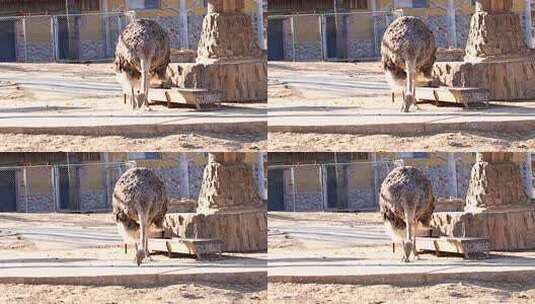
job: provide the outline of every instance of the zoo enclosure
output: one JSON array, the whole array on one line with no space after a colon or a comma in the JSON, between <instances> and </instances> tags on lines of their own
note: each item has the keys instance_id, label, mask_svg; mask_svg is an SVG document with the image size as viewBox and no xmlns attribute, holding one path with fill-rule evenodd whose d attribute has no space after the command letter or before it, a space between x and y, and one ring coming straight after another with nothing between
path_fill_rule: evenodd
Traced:
<instances>
[{"instance_id":1,"label":"zoo enclosure","mask_svg":"<svg viewBox=\"0 0 535 304\"><path fill-rule=\"evenodd\" d=\"M392 11L365 11L345 13L335 13L280 15L274 15L268 16L268 50L269 60L301 61L316 60L361 60L376 59L380 57L380 46L386 28L397 18L403 16L415 16L421 19L433 31L437 47L448 48L464 48L468 37L472 13L470 8L454 8L450 11L447 7L435 6L423 9L399 9ZM526 42L531 48L533 32L531 22L531 16L523 12L518 12L519 18Z\"/></svg>"},{"instance_id":2,"label":"zoo enclosure","mask_svg":"<svg viewBox=\"0 0 535 304\"><path fill-rule=\"evenodd\" d=\"M111 210L111 197L115 183L124 172L130 168L135 167L135 162L118 162L116 163L92 163L5 167L0 167L0 195L2 199L0 203L0 212L93 212Z\"/></svg>"},{"instance_id":3,"label":"zoo enclosure","mask_svg":"<svg viewBox=\"0 0 535 304\"><path fill-rule=\"evenodd\" d=\"M9 62L69 62L100 61L109 60L113 58L118 37L126 25L135 18L135 12L129 12L51 15L19 16L12 16L0 17L0 61Z\"/></svg>"},{"instance_id":4,"label":"zoo enclosure","mask_svg":"<svg viewBox=\"0 0 535 304\"><path fill-rule=\"evenodd\" d=\"M376 58L380 56L380 45L385 28L396 18L396 13L389 11L376 11L372 12L332 13L287 15L272 15L268 17L268 50L269 60L289 60L293 61L316 60L357 59Z\"/></svg>"},{"instance_id":5,"label":"zoo enclosure","mask_svg":"<svg viewBox=\"0 0 535 304\"><path fill-rule=\"evenodd\" d=\"M268 206L270 211L352 211L377 210L378 206L377 196L381 184L386 175L396 167L403 165L403 161L376 161L345 163L331 163L296 165L273 165L268 167L269 185L269 192Z\"/></svg>"}]
</instances>

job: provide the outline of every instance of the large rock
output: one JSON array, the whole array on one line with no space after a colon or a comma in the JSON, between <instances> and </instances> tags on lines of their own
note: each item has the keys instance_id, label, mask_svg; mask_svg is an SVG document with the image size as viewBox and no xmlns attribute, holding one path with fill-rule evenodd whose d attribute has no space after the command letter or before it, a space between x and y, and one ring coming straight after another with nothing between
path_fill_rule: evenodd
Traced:
<instances>
[{"instance_id":1,"label":"large rock","mask_svg":"<svg viewBox=\"0 0 535 304\"><path fill-rule=\"evenodd\" d=\"M464 210L468 212L474 211L475 212L491 209L500 209L518 206L525 206L530 202L524 188L524 184L519 165L513 162L500 162L496 163L483 161L479 161L474 164L471 173L470 184L467 192L465 209Z\"/></svg>"},{"instance_id":2,"label":"large rock","mask_svg":"<svg viewBox=\"0 0 535 304\"><path fill-rule=\"evenodd\" d=\"M265 204L258 196L252 168L243 162L244 153L230 153L211 153L209 160L204 172L196 213L188 214L167 214L164 226L168 233L182 237L191 238L210 238L224 240L224 250L228 252L265 252L267 248L267 209Z\"/></svg>"},{"instance_id":3,"label":"large rock","mask_svg":"<svg viewBox=\"0 0 535 304\"><path fill-rule=\"evenodd\" d=\"M470 31L465 51L465 61L474 62L491 59L495 57L527 55L528 48L524 40L519 17L518 15L512 12L498 12L476 11L471 18Z\"/></svg>"},{"instance_id":4,"label":"large rock","mask_svg":"<svg viewBox=\"0 0 535 304\"><path fill-rule=\"evenodd\" d=\"M265 252L267 249L267 213L264 208L256 210L238 211L213 214L177 213L168 214L165 219L164 227L173 235L185 238L204 238L221 239L224 243L224 251L229 252Z\"/></svg>"},{"instance_id":5,"label":"large rock","mask_svg":"<svg viewBox=\"0 0 535 304\"><path fill-rule=\"evenodd\" d=\"M436 62L433 68L433 76L437 81L441 85L453 87L474 87L488 89L490 100L501 100L506 101L535 99L535 55L532 51L530 55L518 57L512 56L508 58L502 58L481 62Z\"/></svg>"},{"instance_id":6,"label":"large rock","mask_svg":"<svg viewBox=\"0 0 535 304\"><path fill-rule=\"evenodd\" d=\"M256 36L249 16L242 13L237 12L233 13L208 13L203 20L202 30L197 52L197 62L214 61L224 61L246 59L258 59L263 57L263 53L256 42Z\"/></svg>"},{"instance_id":7,"label":"large rock","mask_svg":"<svg viewBox=\"0 0 535 304\"><path fill-rule=\"evenodd\" d=\"M535 249L535 207L529 206L524 207L511 208L494 211L478 212L438 212L433 214L431 223L431 227L441 235L456 237L488 237L491 243L491 250L508 251Z\"/></svg>"},{"instance_id":8,"label":"large rock","mask_svg":"<svg viewBox=\"0 0 535 304\"><path fill-rule=\"evenodd\" d=\"M535 207L528 197L525 190L520 166L513 161L513 152L489 152L487 153L478 153L477 160L471 171L470 183L463 212L438 212L433 214L431 226L438 234L453 237L486 237L491 241L491 250L498 250L511 251L535 248Z\"/></svg>"},{"instance_id":9,"label":"large rock","mask_svg":"<svg viewBox=\"0 0 535 304\"><path fill-rule=\"evenodd\" d=\"M221 102L267 102L267 62L264 60L241 60L243 61L208 63L187 63L171 65L172 74L174 74L173 81L176 86L184 88L202 88L221 92L222 97Z\"/></svg>"}]
</instances>

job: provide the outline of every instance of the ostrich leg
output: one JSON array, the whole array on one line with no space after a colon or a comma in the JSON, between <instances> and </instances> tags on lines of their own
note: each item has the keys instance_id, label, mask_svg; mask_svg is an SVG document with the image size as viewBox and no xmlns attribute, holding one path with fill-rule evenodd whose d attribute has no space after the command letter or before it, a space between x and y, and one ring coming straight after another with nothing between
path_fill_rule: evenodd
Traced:
<instances>
[{"instance_id":1,"label":"ostrich leg","mask_svg":"<svg viewBox=\"0 0 535 304\"><path fill-rule=\"evenodd\" d=\"M404 248L402 260L404 262L409 262L410 260L409 259L412 248L413 230L412 219L410 219L408 215L407 213L405 217L406 227L406 237L403 243L403 250Z\"/></svg>"},{"instance_id":2,"label":"ostrich leg","mask_svg":"<svg viewBox=\"0 0 535 304\"><path fill-rule=\"evenodd\" d=\"M136 261L138 265L139 266L146 257L147 255L147 242L148 222L147 215L145 214L141 214L139 215L140 225L140 238L141 248L138 248L137 252L136 253Z\"/></svg>"},{"instance_id":3,"label":"ostrich leg","mask_svg":"<svg viewBox=\"0 0 535 304\"><path fill-rule=\"evenodd\" d=\"M150 70L150 66L152 58L152 56L147 57L149 58L141 59L141 88L142 94L139 95L138 102L138 107L140 110L143 106L146 109L150 110L148 99L148 94L150 82L149 74Z\"/></svg>"}]
</instances>

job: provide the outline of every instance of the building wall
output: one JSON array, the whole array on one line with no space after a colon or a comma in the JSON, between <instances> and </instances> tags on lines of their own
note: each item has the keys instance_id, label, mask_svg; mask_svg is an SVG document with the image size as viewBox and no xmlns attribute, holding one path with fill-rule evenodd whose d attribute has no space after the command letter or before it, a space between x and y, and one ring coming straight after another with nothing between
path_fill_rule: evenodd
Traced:
<instances>
[{"instance_id":1,"label":"building wall","mask_svg":"<svg viewBox=\"0 0 535 304\"><path fill-rule=\"evenodd\" d=\"M383 180L396 166L392 161L402 159L404 165L419 167L430 180L436 197L450 198L448 158L448 153L425 153L424 157L414 157L419 155L415 155L395 153L377 153L377 164L373 165L369 162L355 163L348 165L337 165L340 170L345 170L345 176L347 180L347 192L348 204L347 209L354 210L377 210L377 195ZM290 166L284 169L284 205L286 211L294 211L294 203L296 211L300 212L307 211L320 211L326 209L324 198L326 194L326 175L320 176L320 165L306 165L304 166L294 166L294 179L292 185L291 170ZM454 157L456 165L457 181L457 198L465 198L468 189L471 171L472 167L476 160L476 153L455 153ZM521 167L523 175L527 174L524 153L519 153L514 155L514 161Z\"/></svg>"},{"instance_id":2,"label":"building wall","mask_svg":"<svg viewBox=\"0 0 535 304\"><path fill-rule=\"evenodd\" d=\"M117 17L116 13L130 10L126 0L107 0L107 6L101 5L101 11L81 11L76 13L86 14L105 13L115 13L109 16L99 15L91 15L75 18L71 17L71 22L76 24L79 29L78 60L83 61L111 58L114 52L116 43L121 30L120 25L125 26L128 21L125 17ZM26 17L26 45L23 32L22 19L18 18L16 24L16 59L20 62L49 62L54 60L54 47L50 16L38 17ZM184 32L180 16L180 0L161 0L161 9L135 9L137 17L152 19L158 22L169 33L171 48L185 48L184 42L187 38L182 36ZM187 30L188 35L187 39L189 48L196 50L202 28L202 22L206 11L203 0L186 0L188 29ZM246 0L242 11L250 16L255 28L264 25L258 24L257 13L258 6L254 0ZM65 19L65 16L58 16L57 19ZM28 59L24 58L27 51Z\"/></svg>"},{"instance_id":3,"label":"building wall","mask_svg":"<svg viewBox=\"0 0 535 304\"><path fill-rule=\"evenodd\" d=\"M376 11L386 11L390 13L373 16L371 12L371 5L368 5L369 10L355 10L344 17L347 32L346 49L348 58L352 59L376 57L380 55L378 45L387 26L398 16L415 16L421 18L435 34L436 43L437 47L450 47L449 29L449 20L447 10L448 0L439 0L429 1L429 8L404 8L393 6L393 2L389 0L377 0ZM306 17L300 16L294 17L295 45L296 55L294 59L298 61L317 60L322 60L321 46L321 37L319 29L318 15L307 15ZM460 0L454 0L456 11L455 25L456 31L456 47L461 48L465 47L468 36L470 20L475 8L468 1ZM517 13L520 17L522 29L526 32L526 25L524 11L526 3L522 0L513 0L513 12ZM285 60L294 60L292 40L288 39L285 44ZM285 36L292 39L291 27L287 26L285 30ZM291 23L289 15L286 22ZM323 26L324 32L327 27ZM327 15L332 13L327 11Z\"/></svg>"}]
</instances>

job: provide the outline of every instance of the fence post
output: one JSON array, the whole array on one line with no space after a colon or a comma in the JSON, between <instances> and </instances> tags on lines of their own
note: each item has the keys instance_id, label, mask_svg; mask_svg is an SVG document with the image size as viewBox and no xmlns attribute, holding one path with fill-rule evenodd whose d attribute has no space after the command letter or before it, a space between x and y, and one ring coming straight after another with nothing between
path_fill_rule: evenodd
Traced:
<instances>
[{"instance_id":1,"label":"fence post","mask_svg":"<svg viewBox=\"0 0 535 304\"><path fill-rule=\"evenodd\" d=\"M23 169L23 177L25 196L25 212L27 213L29 212L28 191L27 174L27 169L25 166Z\"/></svg>"},{"instance_id":2,"label":"fence post","mask_svg":"<svg viewBox=\"0 0 535 304\"><path fill-rule=\"evenodd\" d=\"M50 171L51 176L51 182L53 198L53 208L54 213L56 213L58 208L57 207L57 203L58 199L56 189L55 173L54 166L50 166L51 172Z\"/></svg>"},{"instance_id":3,"label":"fence post","mask_svg":"<svg viewBox=\"0 0 535 304\"><path fill-rule=\"evenodd\" d=\"M55 16L50 16L50 26L51 34L52 46L52 50L53 58L54 62L57 62L58 57L57 50L57 38L56 25L55 27L56 21Z\"/></svg>"},{"instance_id":4,"label":"fence post","mask_svg":"<svg viewBox=\"0 0 535 304\"><path fill-rule=\"evenodd\" d=\"M321 58L323 62L325 59L324 43L323 30L323 23L322 14L319 14L318 16L319 24L319 28L321 51Z\"/></svg>"},{"instance_id":5,"label":"fence post","mask_svg":"<svg viewBox=\"0 0 535 304\"><path fill-rule=\"evenodd\" d=\"M295 41L296 43L295 34L295 25L294 16L291 16L291 24L292 42L293 58L293 62L296 62L296 52Z\"/></svg>"},{"instance_id":6,"label":"fence post","mask_svg":"<svg viewBox=\"0 0 535 304\"><path fill-rule=\"evenodd\" d=\"M455 153L450 152L449 154L448 152L448 190L450 198L458 198L457 174L455 157Z\"/></svg>"},{"instance_id":7,"label":"fence post","mask_svg":"<svg viewBox=\"0 0 535 304\"><path fill-rule=\"evenodd\" d=\"M324 173L323 175L324 168L323 170L323 165L319 165L319 173L320 189L321 196L322 202L322 211L325 211L326 207L326 200L325 193L324 189L325 185L323 177Z\"/></svg>"},{"instance_id":8,"label":"fence post","mask_svg":"<svg viewBox=\"0 0 535 304\"><path fill-rule=\"evenodd\" d=\"M296 212L296 197L295 182L294 167L290 167L290 179L292 190L293 211L294 212Z\"/></svg>"},{"instance_id":9,"label":"fence post","mask_svg":"<svg viewBox=\"0 0 535 304\"><path fill-rule=\"evenodd\" d=\"M533 180L532 161L532 157L531 152L526 152L525 165L525 171L526 171L524 175L525 177L525 188L529 198L533 198Z\"/></svg>"},{"instance_id":10,"label":"fence post","mask_svg":"<svg viewBox=\"0 0 535 304\"><path fill-rule=\"evenodd\" d=\"M26 18L27 17L23 17L22 22L23 22L23 26L24 42L24 57L26 64L28 61L28 48L27 35Z\"/></svg>"},{"instance_id":11,"label":"fence post","mask_svg":"<svg viewBox=\"0 0 535 304\"><path fill-rule=\"evenodd\" d=\"M191 197L189 187L189 166L187 156L185 152L181 152L179 155L179 166L180 182L180 186L183 190L184 188L183 196L188 199L192 198Z\"/></svg>"}]
</instances>

